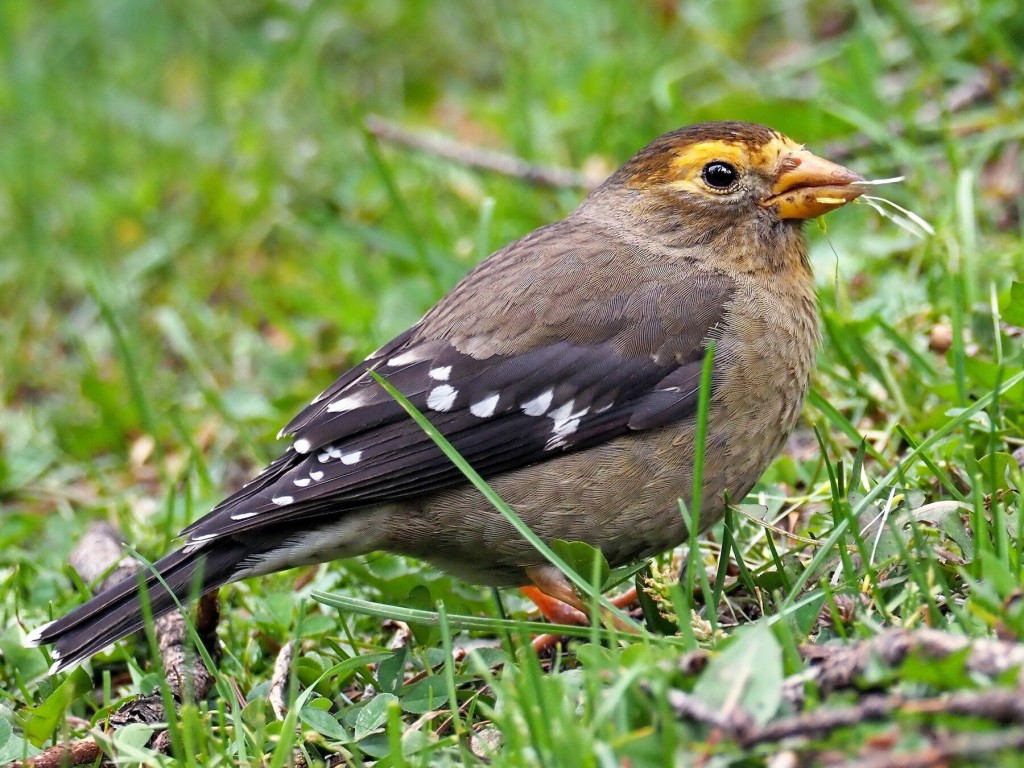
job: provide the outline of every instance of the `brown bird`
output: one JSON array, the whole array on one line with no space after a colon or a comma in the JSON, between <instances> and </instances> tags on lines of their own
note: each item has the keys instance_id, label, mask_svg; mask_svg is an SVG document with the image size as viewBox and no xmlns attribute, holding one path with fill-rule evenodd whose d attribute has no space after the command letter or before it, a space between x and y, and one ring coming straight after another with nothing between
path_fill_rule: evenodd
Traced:
<instances>
[{"instance_id":1,"label":"brown bird","mask_svg":"<svg viewBox=\"0 0 1024 768\"><path fill-rule=\"evenodd\" d=\"M164 584L182 600L189 596L198 573L203 592L249 576L382 550L418 557L474 582L500 586L534 585L547 595L581 606L569 583L493 509L368 372L375 371L410 399L543 540L583 541L599 548L614 566L679 545L687 532L676 500L692 498L695 423L703 358L712 339L714 352L703 483L702 527L721 518L725 494L741 500L778 452L800 416L819 339L815 295L802 223L857 198L864 190L860 175L818 157L769 127L733 121L693 125L661 136L637 153L566 218L511 242L475 268L413 326L339 378L281 430L293 441L261 474L183 531L184 547L159 561L145 582L154 617L176 607ZM68 667L143 626L137 582L129 579L30 634L29 644L55 644L53 672Z\"/></svg>"}]
</instances>

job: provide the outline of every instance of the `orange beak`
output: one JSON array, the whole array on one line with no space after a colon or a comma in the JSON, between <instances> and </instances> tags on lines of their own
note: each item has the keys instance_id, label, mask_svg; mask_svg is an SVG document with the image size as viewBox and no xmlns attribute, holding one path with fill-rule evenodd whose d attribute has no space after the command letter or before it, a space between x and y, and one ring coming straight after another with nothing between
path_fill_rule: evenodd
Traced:
<instances>
[{"instance_id":1,"label":"orange beak","mask_svg":"<svg viewBox=\"0 0 1024 768\"><path fill-rule=\"evenodd\" d=\"M803 149L791 153L783 162L772 189L772 196L761 202L762 207L774 207L781 219L810 219L829 212L855 199L865 192L867 188L857 183L865 181L860 175L844 167L821 158Z\"/></svg>"}]
</instances>

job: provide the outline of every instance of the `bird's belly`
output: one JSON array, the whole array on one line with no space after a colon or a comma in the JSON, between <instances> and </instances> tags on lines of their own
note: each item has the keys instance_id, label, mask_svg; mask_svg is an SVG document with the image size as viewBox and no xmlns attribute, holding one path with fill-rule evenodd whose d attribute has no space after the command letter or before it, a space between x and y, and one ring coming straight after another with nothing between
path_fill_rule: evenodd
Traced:
<instances>
[{"instance_id":1,"label":"bird's belly","mask_svg":"<svg viewBox=\"0 0 1024 768\"><path fill-rule=\"evenodd\" d=\"M491 486L543 540L583 541L601 549L613 566L661 552L685 540L689 528L678 500L689 508L692 499L694 426L690 422L678 426L627 436L604 445L492 478ZM424 503L418 515L404 514L395 529L395 544L384 547L423 559L470 581L501 586L526 583L525 567L541 564L544 560L475 489L462 487L435 495ZM706 528L721 518L726 492L732 501L741 500L761 475L783 436L760 449L751 445L749 428L770 416L762 411L719 426L715 411L711 415L705 465L701 528Z\"/></svg>"}]
</instances>

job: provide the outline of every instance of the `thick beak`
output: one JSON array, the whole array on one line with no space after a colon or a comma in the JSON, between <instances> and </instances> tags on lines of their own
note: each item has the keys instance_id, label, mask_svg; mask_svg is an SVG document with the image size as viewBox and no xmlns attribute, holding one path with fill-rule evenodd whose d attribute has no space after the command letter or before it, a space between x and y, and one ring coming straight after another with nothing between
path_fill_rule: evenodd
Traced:
<instances>
[{"instance_id":1,"label":"thick beak","mask_svg":"<svg viewBox=\"0 0 1024 768\"><path fill-rule=\"evenodd\" d=\"M851 201L862 195L867 188L857 183L865 181L860 175L844 167L818 157L803 148L790 154L783 162L772 189L772 196L761 202L761 206L775 208L780 219L808 219L822 215Z\"/></svg>"}]
</instances>

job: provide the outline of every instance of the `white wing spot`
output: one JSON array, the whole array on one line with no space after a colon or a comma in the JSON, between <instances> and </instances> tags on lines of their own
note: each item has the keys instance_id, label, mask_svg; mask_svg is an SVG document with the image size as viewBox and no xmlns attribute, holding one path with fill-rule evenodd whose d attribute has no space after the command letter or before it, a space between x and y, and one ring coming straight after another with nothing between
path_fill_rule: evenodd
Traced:
<instances>
[{"instance_id":1,"label":"white wing spot","mask_svg":"<svg viewBox=\"0 0 1024 768\"><path fill-rule=\"evenodd\" d=\"M564 404L553 410L548 415L548 417L554 420L556 429L559 424L571 418L572 418L572 408L574 404L574 400L569 400Z\"/></svg>"},{"instance_id":2,"label":"white wing spot","mask_svg":"<svg viewBox=\"0 0 1024 768\"><path fill-rule=\"evenodd\" d=\"M286 506L291 504L294 502L294 498L289 495L283 495L271 498L273 503L278 506Z\"/></svg>"},{"instance_id":3,"label":"white wing spot","mask_svg":"<svg viewBox=\"0 0 1024 768\"><path fill-rule=\"evenodd\" d=\"M319 481L324 477L324 472L319 470L309 471L310 478L314 481Z\"/></svg>"},{"instance_id":4,"label":"white wing spot","mask_svg":"<svg viewBox=\"0 0 1024 768\"><path fill-rule=\"evenodd\" d=\"M455 388L449 385L440 385L432 390L429 394L427 400L427 406L434 411L445 412L450 411L454 405L458 392Z\"/></svg>"},{"instance_id":5,"label":"white wing spot","mask_svg":"<svg viewBox=\"0 0 1024 768\"><path fill-rule=\"evenodd\" d=\"M357 463L360 461L362 454L362 450L358 450L350 453L342 453L340 456L342 463L346 465L352 465Z\"/></svg>"},{"instance_id":6,"label":"white wing spot","mask_svg":"<svg viewBox=\"0 0 1024 768\"><path fill-rule=\"evenodd\" d=\"M254 517L259 513L255 512L245 512L243 513L238 513L231 515L231 519L237 521L245 520Z\"/></svg>"},{"instance_id":7,"label":"white wing spot","mask_svg":"<svg viewBox=\"0 0 1024 768\"><path fill-rule=\"evenodd\" d=\"M451 375L452 365L440 367L430 369L428 374L431 379L442 381L447 381Z\"/></svg>"},{"instance_id":8,"label":"white wing spot","mask_svg":"<svg viewBox=\"0 0 1024 768\"><path fill-rule=\"evenodd\" d=\"M408 365L424 359L422 355L422 350L414 349L391 358L387 362L388 367L395 367Z\"/></svg>"},{"instance_id":9,"label":"white wing spot","mask_svg":"<svg viewBox=\"0 0 1024 768\"><path fill-rule=\"evenodd\" d=\"M575 400L571 400L547 414L554 422L552 429L552 434L545 446L545 451L565 446L569 437L578 430L581 418L589 412L589 407L585 407L576 412L571 411Z\"/></svg>"},{"instance_id":10,"label":"white wing spot","mask_svg":"<svg viewBox=\"0 0 1024 768\"><path fill-rule=\"evenodd\" d=\"M339 413L353 410L364 404L364 398L360 395L350 395L330 403L327 408L327 412L332 413Z\"/></svg>"},{"instance_id":11,"label":"white wing spot","mask_svg":"<svg viewBox=\"0 0 1024 768\"><path fill-rule=\"evenodd\" d=\"M552 403L553 397L553 390L550 388L536 397L522 404L522 409L525 414L529 416L541 416L545 414Z\"/></svg>"},{"instance_id":12,"label":"white wing spot","mask_svg":"<svg viewBox=\"0 0 1024 768\"><path fill-rule=\"evenodd\" d=\"M482 418L486 418L493 415L500 397L500 393L495 393L475 403L470 406L470 412L475 416Z\"/></svg>"},{"instance_id":13,"label":"white wing spot","mask_svg":"<svg viewBox=\"0 0 1024 768\"><path fill-rule=\"evenodd\" d=\"M328 446L328 453L331 458L336 459L340 459L342 455L342 452L340 448L335 446Z\"/></svg>"},{"instance_id":14,"label":"white wing spot","mask_svg":"<svg viewBox=\"0 0 1024 768\"><path fill-rule=\"evenodd\" d=\"M317 458L320 463L326 463L331 457L329 452L325 451L318 454Z\"/></svg>"},{"instance_id":15,"label":"white wing spot","mask_svg":"<svg viewBox=\"0 0 1024 768\"><path fill-rule=\"evenodd\" d=\"M305 487L309 485L312 479L308 477L302 478L295 478L293 481L294 485L298 487Z\"/></svg>"},{"instance_id":16,"label":"white wing spot","mask_svg":"<svg viewBox=\"0 0 1024 768\"><path fill-rule=\"evenodd\" d=\"M293 447L296 452L300 454L308 454L312 447L310 440L304 438L300 438L294 442Z\"/></svg>"}]
</instances>

